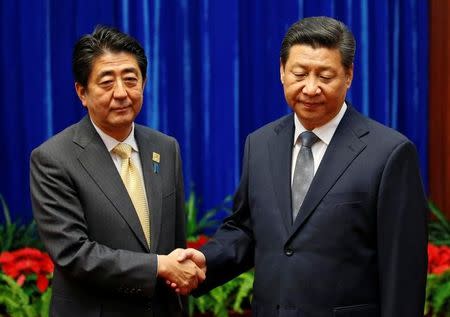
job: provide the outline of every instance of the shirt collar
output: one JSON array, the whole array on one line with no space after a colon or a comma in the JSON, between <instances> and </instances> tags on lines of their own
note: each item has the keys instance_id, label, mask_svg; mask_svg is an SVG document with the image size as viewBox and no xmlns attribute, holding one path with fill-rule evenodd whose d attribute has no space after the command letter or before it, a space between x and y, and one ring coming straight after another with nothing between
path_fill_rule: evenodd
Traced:
<instances>
[{"instance_id":1,"label":"shirt collar","mask_svg":"<svg viewBox=\"0 0 450 317\"><path fill-rule=\"evenodd\" d=\"M340 110L337 115L325 124L312 130L312 132L316 134L322 142L323 142L328 146L337 128L347 109L346 103L344 102ZM293 143L296 144L299 136L302 132L307 131L303 126L298 118L296 114L294 114L294 120L295 130Z\"/></svg>"},{"instance_id":2,"label":"shirt collar","mask_svg":"<svg viewBox=\"0 0 450 317\"><path fill-rule=\"evenodd\" d=\"M132 129L130 133L127 138L123 141L121 142L110 136L101 130L91 119L91 121L95 129L100 136L106 147L109 152L113 149L120 143L124 143L130 145L134 151L138 152L138 150L137 143L135 137L134 130L135 126L133 121L132 125Z\"/></svg>"}]
</instances>

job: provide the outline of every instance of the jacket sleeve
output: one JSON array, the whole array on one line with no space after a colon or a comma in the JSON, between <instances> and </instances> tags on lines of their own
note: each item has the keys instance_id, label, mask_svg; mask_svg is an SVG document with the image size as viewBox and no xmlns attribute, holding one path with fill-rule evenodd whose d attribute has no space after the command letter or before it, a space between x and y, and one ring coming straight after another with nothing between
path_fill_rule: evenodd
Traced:
<instances>
[{"instance_id":1,"label":"jacket sleeve","mask_svg":"<svg viewBox=\"0 0 450 317\"><path fill-rule=\"evenodd\" d=\"M77 190L64 166L63 162L59 161L48 151L38 148L32 152L30 162L30 179L31 195L34 215L42 241L58 269L72 278L106 291L129 295L151 297L154 293L157 280L157 255L110 248L88 238L88 227L80 200L77 194Z\"/></svg>"},{"instance_id":2,"label":"jacket sleeve","mask_svg":"<svg viewBox=\"0 0 450 317\"><path fill-rule=\"evenodd\" d=\"M388 159L382 175L378 196L377 221L378 259L379 263L381 317L407 316L416 317L423 316L427 267L427 207L419 171L418 159L414 145L410 141L405 141L394 148Z\"/></svg>"}]
</instances>

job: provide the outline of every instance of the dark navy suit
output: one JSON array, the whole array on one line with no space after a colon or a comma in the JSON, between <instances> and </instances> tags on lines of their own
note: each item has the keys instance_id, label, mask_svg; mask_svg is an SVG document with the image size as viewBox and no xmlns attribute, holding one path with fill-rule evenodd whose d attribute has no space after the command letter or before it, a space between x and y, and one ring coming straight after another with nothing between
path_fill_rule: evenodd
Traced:
<instances>
[{"instance_id":1,"label":"dark navy suit","mask_svg":"<svg viewBox=\"0 0 450 317\"><path fill-rule=\"evenodd\" d=\"M326 151L295 222L291 221L291 167L294 126L293 113L261 128L248 136L246 141L241 182L235 196L233 215L226 219L213 238L202 250L206 256L208 269L207 278L198 293L207 291L253 266L255 270L254 293L252 305L253 315L260 317L290 316L313 317L345 316L350 317L423 317L427 259L426 201L419 173L418 160L414 145L403 135L363 116L349 106Z\"/></svg>"}]
</instances>

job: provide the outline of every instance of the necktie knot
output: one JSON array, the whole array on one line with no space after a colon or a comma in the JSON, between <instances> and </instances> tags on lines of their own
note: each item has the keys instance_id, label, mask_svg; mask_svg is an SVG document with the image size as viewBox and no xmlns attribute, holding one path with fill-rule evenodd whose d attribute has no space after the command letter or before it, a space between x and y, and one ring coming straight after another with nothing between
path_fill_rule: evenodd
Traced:
<instances>
[{"instance_id":1,"label":"necktie knot","mask_svg":"<svg viewBox=\"0 0 450 317\"><path fill-rule=\"evenodd\" d=\"M125 143L119 143L112 151L123 159L129 159L131 155L132 150L131 146Z\"/></svg>"},{"instance_id":2,"label":"necktie knot","mask_svg":"<svg viewBox=\"0 0 450 317\"><path fill-rule=\"evenodd\" d=\"M302 146L306 147L311 148L313 144L317 142L319 139L313 132L309 131L304 131L299 135L300 141Z\"/></svg>"}]
</instances>

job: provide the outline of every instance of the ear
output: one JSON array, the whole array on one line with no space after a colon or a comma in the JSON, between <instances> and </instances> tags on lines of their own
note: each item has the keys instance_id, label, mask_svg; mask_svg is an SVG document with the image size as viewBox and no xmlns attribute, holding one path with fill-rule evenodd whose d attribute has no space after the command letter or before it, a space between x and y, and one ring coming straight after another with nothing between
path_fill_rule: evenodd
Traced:
<instances>
[{"instance_id":1,"label":"ear","mask_svg":"<svg viewBox=\"0 0 450 317\"><path fill-rule=\"evenodd\" d=\"M351 85L353 78L353 74L354 64L352 63L351 67L345 71L346 73L346 83L347 89L349 89Z\"/></svg>"},{"instance_id":2,"label":"ear","mask_svg":"<svg viewBox=\"0 0 450 317\"><path fill-rule=\"evenodd\" d=\"M282 84L284 84L285 70L285 68L280 58L280 80Z\"/></svg>"},{"instance_id":3,"label":"ear","mask_svg":"<svg viewBox=\"0 0 450 317\"><path fill-rule=\"evenodd\" d=\"M142 92L144 92L147 81L147 79L146 77L144 81L143 79L142 90Z\"/></svg>"},{"instance_id":4,"label":"ear","mask_svg":"<svg viewBox=\"0 0 450 317\"><path fill-rule=\"evenodd\" d=\"M75 82L75 89L78 96L80 100L84 107L87 107L87 99L86 101L87 95L87 89L79 83L77 82Z\"/></svg>"}]
</instances>

